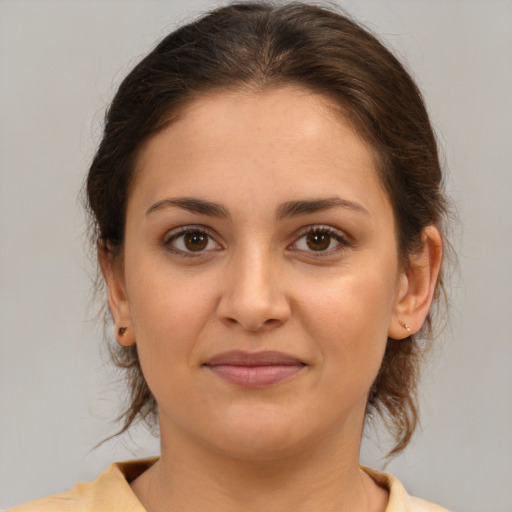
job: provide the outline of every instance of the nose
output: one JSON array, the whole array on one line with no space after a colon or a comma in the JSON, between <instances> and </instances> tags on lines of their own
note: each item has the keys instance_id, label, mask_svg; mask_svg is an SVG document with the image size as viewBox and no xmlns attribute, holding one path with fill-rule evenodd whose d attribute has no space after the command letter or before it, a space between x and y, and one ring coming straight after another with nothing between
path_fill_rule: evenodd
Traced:
<instances>
[{"instance_id":1,"label":"nose","mask_svg":"<svg viewBox=\"0 0 512 512\"><path fill-rule=\"evenodd\" d=\"M218 304L218 317L225 323L229 325L238 325L249 331L255 332L265 329L265 330L283 325L289 319L291 311L289 302L284 289L282 276L276 262L269 256L253 250L252 254L241 254L232 260L226 269L225 283L222 296Z\"/></svg>"}]
</instances>

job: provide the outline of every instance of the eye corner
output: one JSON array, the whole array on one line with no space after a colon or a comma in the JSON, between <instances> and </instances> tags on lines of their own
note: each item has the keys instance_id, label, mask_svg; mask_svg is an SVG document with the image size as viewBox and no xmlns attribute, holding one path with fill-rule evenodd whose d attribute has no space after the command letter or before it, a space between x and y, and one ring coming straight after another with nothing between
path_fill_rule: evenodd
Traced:
<instances>
[{"instance_id":1,"label":"eye corner","mask_svg":"<svg viewBox=\"0 0 512 512\"><path fill-rule=\"evenodd\" d=\"M354 246L353 239L343 231L328 225L317 225L306 226L300 229L294 241L287 246L288 250L301 253L310 258L326 258L330 256L337 255ZM310 238L308 241L308 237L314 237L317 236L317 240ZM312 245L317 244L316 248Z\"/></svg>"},{"instance_id":2,"label":"eye corner","mask_svg":"<svg viewBox=\"0 0 512 512\"><path fill-rule=\"evenodd\" d=\"M204 257L212 253L223 250L223 245L219 242L217 237L206 227L201 225L188 225L176 228L166 233L163 238L161 243L165 250L174 255L181 257L190 257L194 258Z\"/></svg>"}]
</instances>

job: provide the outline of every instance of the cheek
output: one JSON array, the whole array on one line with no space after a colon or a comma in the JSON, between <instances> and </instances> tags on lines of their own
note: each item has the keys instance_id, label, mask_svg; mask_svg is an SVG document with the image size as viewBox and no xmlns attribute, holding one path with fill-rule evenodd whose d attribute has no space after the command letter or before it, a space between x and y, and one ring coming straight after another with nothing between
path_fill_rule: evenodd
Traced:
<instances>
[{"instance_id":1,"label":"cheek","mask_svg":"<svg viewBox=\"0 0 512 512\"><path fill-rule=\"evenodd\" d=\"M198 395L192 400L190 387L190 374L198 365L201 342L204 338L205 327L209 324L213 303L211 289L207 290L203 282L190 281L178 276L155 270L149 273L146 269L130 299L130 304L140 363L145 380L158 403L161 413L173 414L177 411L187 411L191 406L191 402L200 405L204 397ZM168 410L168 404L172 404L172 408Z\"/></svg>"},{"instance_id":2,"label":"cheek","mask_svg":"<svg viewBox=\"0 0 512 512\"><path fill-rule=\"evenodd\" d=\"M214 292L215 287L210 284L205 286L204 280L188 276L186 272L172 272L167 265L158 265L146 266L139 260L139 264L131 271L132 281L128 283L130 310L139 354L145 375L150 382L153 376L168 372L177 375L195 362L195 349L205 327L212 318L213 307L215 303Z\"/></svg>"},{"instance_id":3,"label":"cheek","mask_svg":"<svg viewBox=\"0 0 512 512\"><path fill-rule=\"evenodd\" d=\"M141 255L132 262L127 261L131 268L127 268L126 275L130 278L127 284L127 290L132 320L137 328L154 330L161 329L168 333L177 330L183 331L183 326L192 326L198 318L198 314L209 314L206 306L211 300L213 290L209 283L205 286L205 281L191 269L177 269L167 262L165 256L154 257Z\"/></svg>"},{"instance_id":4,"label":"cheek","mask_svg":"<svg viewBox=\"0 0 512 512\"><path fill-rule=\"evenodd\" d=\"M388 328L394 305L394 288L392 278L387 279L385 273L368 271L355 274L339 276L318 287L318 292L303 298L304 309L309 312L303 315L306 330L317 345L322 356L322 363L329 377L345 385L357 385L369 389L380 367L387 342Z\"/></svg>"}]
</instances>

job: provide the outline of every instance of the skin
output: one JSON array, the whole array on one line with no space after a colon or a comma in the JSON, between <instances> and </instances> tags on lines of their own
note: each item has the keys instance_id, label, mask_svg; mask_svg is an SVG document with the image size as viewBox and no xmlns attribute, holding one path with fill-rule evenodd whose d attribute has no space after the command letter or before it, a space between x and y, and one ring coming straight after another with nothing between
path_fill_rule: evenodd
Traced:
<instances>
[{"instance_id":1,"label":"skin","mask_svg":"<svg viewBox=\"0 0 512 512\"><path fill-rule=\"evenodd\" d=\"M100 253L116 327L129 327L119 343L128 345L136 341L144 375L159 405L162 458L131 485L147 510L384 511L388 494L359 469L359 450L368 391L379 370L388 336L399 339L409 335L400 322L406 322L415 333L421 326L429 309L441 258L440 235L433 226L423 231L424 251L412 257L406 272L399 265L392 208L376 172L373 151L325 98L301 89L289 87L258 93L224 92L207 95L193 101L170 126L149 140L139 155L136 178L128 201L124 249L119 260ZM214 356L234 349L252 353L268 350L280 351L302 362L298 372L272 385L253 388L230 383L204 364ZM216 203L218 211L197 212L197 204L182 198ZM179 229L188 226L202 242L194 244ZM314 211L303 211L307 201Z\"/></svg>"}]
</instances>

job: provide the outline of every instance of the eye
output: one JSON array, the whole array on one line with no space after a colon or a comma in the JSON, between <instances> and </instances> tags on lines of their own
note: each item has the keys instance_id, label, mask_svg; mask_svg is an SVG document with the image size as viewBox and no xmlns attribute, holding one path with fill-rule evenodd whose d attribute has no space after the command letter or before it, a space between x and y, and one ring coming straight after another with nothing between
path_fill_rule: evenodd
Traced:
<instances>
[{"instance_id":1,"label":"eye","mask_svg":"<svg viewBox=\"0 0 512 512\"><path fill-rule=\"evenodd\" d=\"M203 227L188 226L179 228L169 233L164 241L164 245L172 252L184 256L190 256L199 255L205 252L218 250L222 248Z\"/></svg>"},{"instance_id":2,"label":"eye","mask_svg":"<svg viewBox=\"0 0 512 512\"><path fill-rule=\"evenodd\" d=\"M290 247L291 249L305 252L322 253L331 254L340 250L342 250L351 245L351 244L345 235L340 231L328 226L310 226L304 230L302 235Z\"/></svg>"}]
</instances>

